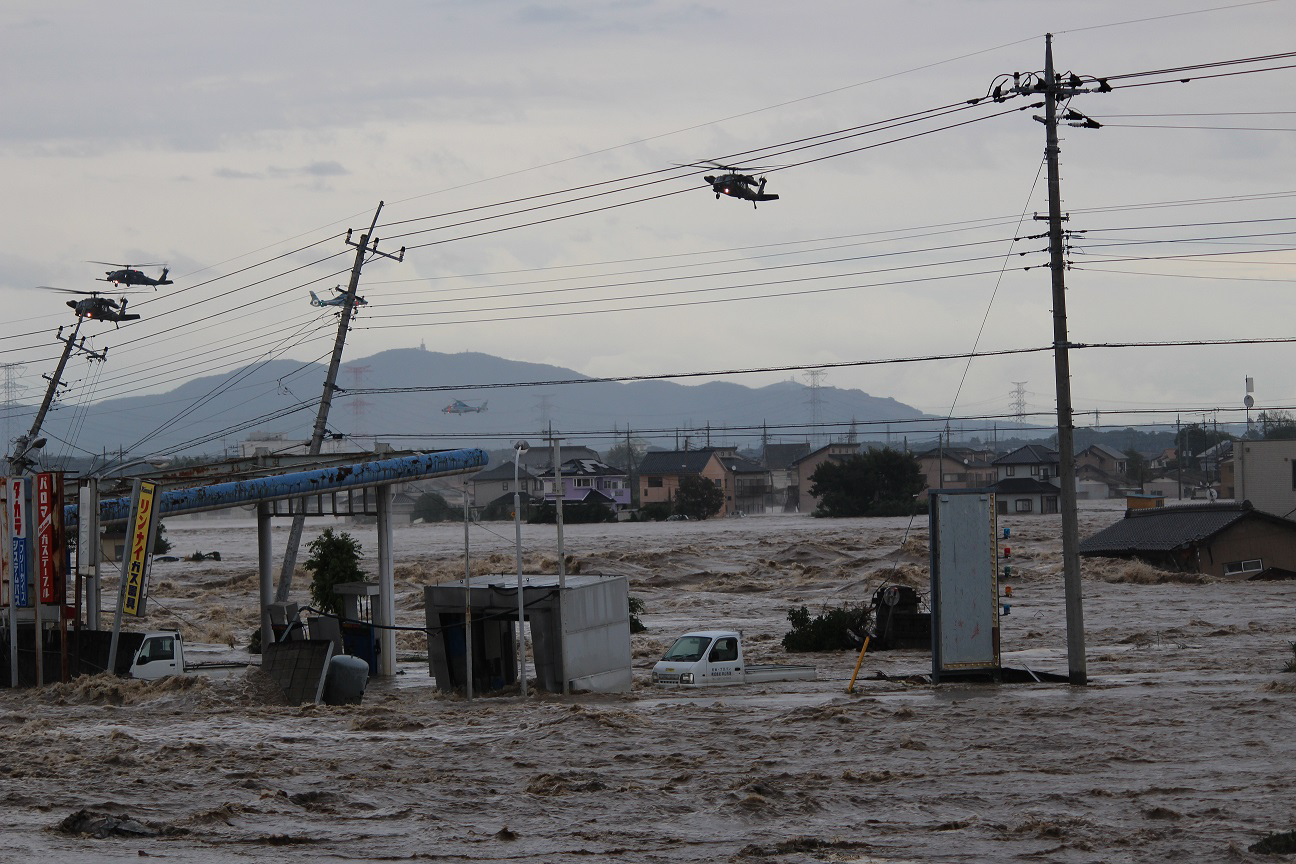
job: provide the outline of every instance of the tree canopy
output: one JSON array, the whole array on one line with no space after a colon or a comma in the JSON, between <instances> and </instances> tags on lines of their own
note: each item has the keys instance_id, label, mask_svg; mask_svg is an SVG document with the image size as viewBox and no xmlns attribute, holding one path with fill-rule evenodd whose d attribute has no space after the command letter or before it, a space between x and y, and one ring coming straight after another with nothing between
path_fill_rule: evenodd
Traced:
<instances>
[{"instance_id":1,"label":"tree canopy","mask_svg":"<svg viewBox=\"0 0 1296 864\"><path fill-rule=\"evenodd\" d=\"M915 456L891 448L869 449L863 453L838 460L827 460L820 464L811 476L810 494L820 500L813 515L833 517L908 515L915 510L915 496L925 488L924 476Z\"/></svg>"},{"instance_id":2,"label":"tree canopy","mask_svg":"<svg viewBox=\"0 0 1296 864\"><path fill-rule=\"evenodd\" d=\"M724 491L712 481L700 476L686 476L681 478L675 499L675 513L696 520L703 520L718 513L724 505Z\"/></svg>"}]
</instances>

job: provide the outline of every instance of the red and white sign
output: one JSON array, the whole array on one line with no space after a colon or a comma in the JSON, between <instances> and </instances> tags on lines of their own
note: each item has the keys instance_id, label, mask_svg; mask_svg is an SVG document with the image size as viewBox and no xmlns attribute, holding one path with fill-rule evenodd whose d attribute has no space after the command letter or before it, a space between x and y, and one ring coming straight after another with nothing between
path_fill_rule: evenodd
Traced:
<instances>
[{"instance_id":1,"label":"red and white sign","mask_svg":"<svg viewBox=\"0 0 1296 864\"><path fill-rule=\"evenodd\" d=\"M63 547L61 542L62 514L62 474L40 473L36 475L35 497L36 533L36 550L39 600L43 604L63 605L66 600Z\"/></svg>"}]
</instances>

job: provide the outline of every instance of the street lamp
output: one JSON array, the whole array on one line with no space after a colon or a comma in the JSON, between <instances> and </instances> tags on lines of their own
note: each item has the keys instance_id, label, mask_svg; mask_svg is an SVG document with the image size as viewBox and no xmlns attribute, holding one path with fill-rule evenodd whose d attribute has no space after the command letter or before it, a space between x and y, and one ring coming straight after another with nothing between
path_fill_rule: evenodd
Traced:
<instances>
[{"instance_id":1,"label":"street lamp","mask_svg":"<svg viewBox=\"0 0 1296 864\"><path fill-rule=\"evenodd\" d=\"M523 697L527 695L526 672L525 674L526 658L524 624L523 577L522 568L521 533L520 511L521 503L521 491L519 485L519 470L521 456L529 450L529 445L524 439L515 443L514 478L515 557L517 582L518 624L518 653L520 692Z\"/></svg>"},{"instance_id":2,"label":"street lamp","mask_svg":"<svg viewBox=\"0 0 1296 864\"><path fill-rule=\"evenodd\" d=\"M33 440L24 434L14 441L13 455L8 458L12 472L19 474L23 473L35 464L32 456L39 450L43 449L47 443L47 439L43 437L38 437Z\"/></svg>"}]
</instances>

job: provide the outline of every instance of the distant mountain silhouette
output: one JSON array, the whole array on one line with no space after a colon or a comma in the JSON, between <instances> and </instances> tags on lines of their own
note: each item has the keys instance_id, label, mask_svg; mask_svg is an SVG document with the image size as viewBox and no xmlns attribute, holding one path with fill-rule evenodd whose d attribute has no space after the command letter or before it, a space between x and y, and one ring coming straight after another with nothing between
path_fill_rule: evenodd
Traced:
<instances>
[{"instance_id":1,"label":"distant mountain silhouette","mask_svg":"<svg viewBox=\"0 0 1296 864\"><path fill-rule=\"evenodd\" d=\"M546 383L524 387L491 386L529 382L591 381L590 377L562 367L508 360L477 352L448 354L418 349L393 349L343 364L328 424L330 433L388 441L398 448L478 446L495 449L523 436L536 437L551 424L573 443L587 443L599 450L610 445L611 431L648 438L663 446L674 446L676 429L691 429L689 446L703 447L709 423L712 443L759 447L762 423L771 427L771 440L808 440L811 388L792 380L755 388L728 382L685 384L662 380L636 382ZM111 399L91 405L82 418L74 444L83 452L126 450L137 455L174 452L218 454L247 438L280 435L287 441L309 439L327 367L280 360L230 373L194 379L164 394ZM819 389L820 420L840 424L911 420L924 415L908 405L857 390L823 387ZM50 413L44 428L50 433L49 455L59 455L58 439L68 439L74 412L67 407ZM483 413L451 414L440 410L458 398L474 405L490 402ZM368 388L455 387L431 392L363 393ZM860 425L861 436L878 437L886 428ZM899 436L916 427L898 421L890 431ZM844 425L829 431L836 437L847 431Z\"/></svg>"}]
</instances>

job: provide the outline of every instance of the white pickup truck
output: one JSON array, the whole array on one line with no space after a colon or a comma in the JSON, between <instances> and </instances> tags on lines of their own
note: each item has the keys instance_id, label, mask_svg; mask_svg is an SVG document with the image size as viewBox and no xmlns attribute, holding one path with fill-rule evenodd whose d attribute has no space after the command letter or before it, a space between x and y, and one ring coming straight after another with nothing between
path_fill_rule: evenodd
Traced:
<instances>
[{"instance_id":1,"label":"white pickup truck","mask_svg":"<svg viewBox=\"0 0 1296 864\"><path fill-rule=\"evenodd\" d=\"M189 662L185 655L183 638L178 631L164 631L145 634L143 641L133 657L129 673L133 679L154 680L170 675L203 674L220 676L247 667L247 663L227 662Z\"/></svg>"},{"instance_id":2,"label":"white pickup truck","mask_svg":"<svg viewBox=\"0 0 1296 864\"><path fill-rule=\"evenodd\" d=\"M815 667L802 665L746 664L744 660L741 631L717 630L692 632L679 637L671 648L655 666L651 676L653 684L669 687L694 688L796 680L815 680L816 673Z\"/></svg>"}]
</instances>

